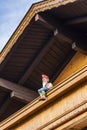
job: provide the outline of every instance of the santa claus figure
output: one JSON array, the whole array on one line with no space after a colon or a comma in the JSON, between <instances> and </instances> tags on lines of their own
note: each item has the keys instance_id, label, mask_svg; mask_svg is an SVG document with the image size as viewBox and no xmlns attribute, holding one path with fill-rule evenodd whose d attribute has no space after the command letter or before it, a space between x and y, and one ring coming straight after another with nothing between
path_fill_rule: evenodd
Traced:
<instances>
[{"instance_id":1,"label":"santa claus figure","mask_svg":"<svg viewBox=\"0 0 87 130\"><path fill-rule=\"evenodd\" d=\"M45 100L43 99L47 99L46 94L46 92L52 88L53 86L51 82L49 82L49 77L47 75L43 74L42 75L42 88L38 89L38 92L41 98L41 99Z\"/></svg>"}]
</instances>

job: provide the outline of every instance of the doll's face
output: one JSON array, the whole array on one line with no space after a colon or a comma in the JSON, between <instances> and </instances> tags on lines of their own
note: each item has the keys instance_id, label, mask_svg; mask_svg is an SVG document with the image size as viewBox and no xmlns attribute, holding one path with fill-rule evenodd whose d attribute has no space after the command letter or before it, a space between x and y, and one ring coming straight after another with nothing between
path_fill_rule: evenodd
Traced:
<instances>
[{"instance_id":1,"label":"doll's face","mask_svg":"<svg viewBox=\"0 0 87 130\"><path fill-rule=\"evenodd\" d=\"M47 78L42 78L42 82L49 82L49 79Z\"/></svg>"}]
</instances>

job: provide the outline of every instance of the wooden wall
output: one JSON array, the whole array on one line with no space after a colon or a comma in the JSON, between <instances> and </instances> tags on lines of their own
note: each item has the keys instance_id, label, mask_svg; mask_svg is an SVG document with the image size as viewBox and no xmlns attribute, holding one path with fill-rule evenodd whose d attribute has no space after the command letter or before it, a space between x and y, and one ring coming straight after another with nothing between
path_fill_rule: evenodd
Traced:
<instances>
[{"instance_id":1,"label":"wooden wall","mask_svg":"<svg viewBox=\"0 0 87 130\"><path fill-rule=\"evenodd\" d=\"M46 101L39 101L38 98L34 101L29 104L24 108L12 116L10 117L5 121L0 124L1 130L46 130L53 129L62 130L79 129L87 126L87 56L80 53L76 53L76 54L62 72L59 76L54 83L55 85L53 89L47 93L48 100Z\"/></svg>"},{"instance_id":2,"label":"wooden wall","mask_svg":"<svg viewBox=\"0 0 87 130\"><path fill-rule=\"evenodd\" d=\"M61 129L63 125L68 124L66 123L72 120L71 124L73 124L73 118L75 121L78 118L79 120L79 115L82 114L82 117L84 113L85 115L85 111L83 110L87 110L86 102L87 96L87 85L86 83L82 83L80 86L68 93L63 95L63 96L60 97L55 99L55 100L49 103L49 104L38 111L31 116L27 118L22 122L15 125L15 127L12 127L12 130L47 130L52 129L63 130ZM76 127L76 125L72 128L80 128L84 126L86 126L87 122L87 119L85 123L84 121L84 124L78 125ZM74 124L75 123L77 122L74 122ZM66 125L65 128L67 127ZM87 112L86 113L87 115ZM82 118L81 119L82 121Z\"/></svg>"},{"instance_id":3,"label":"wooden wall","mask_svg":"<svg viewBox=\"0 0 87 130\"><path fill-rule=\"evenodd\" d=\"M57 78L54 83L54 85L55 85L64 80L68 77L72 75L76 72L78 71L85 66L87 66L87 55L85 55L81 53L77 52L75 55L68 64Z\"/></svg>"}]
</instances>

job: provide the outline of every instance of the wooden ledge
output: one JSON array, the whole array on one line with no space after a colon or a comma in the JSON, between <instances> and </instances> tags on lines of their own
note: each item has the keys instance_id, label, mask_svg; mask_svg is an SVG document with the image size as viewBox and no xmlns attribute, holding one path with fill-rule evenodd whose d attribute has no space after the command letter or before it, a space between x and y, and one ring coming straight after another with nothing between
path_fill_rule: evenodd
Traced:
<instances>
[{"instance_id":1,"label":"wooden ledge","mask_svg":"<svg viewBox=\"0 0 87 130\"><path fill-rule=\"evenodd\" d=\"M74 125L78 123L76 123L72 122L71 124L68 122L71 122L71 120L75 120L73 119L78 117L78 115L84 115L84 113L86 118L87 110L87 100L83 102L81 103L83 104L80 104L74 108L69 110L70 111L64 112L65 113L61 115L48 122L46 122L48 123L44 125L42 124L41 128L40 126L38 130L47 130L45 129L49 130L57 128L58 125L58 129L60 130L64 129L62 130L67 130L66 127L69 128L67 127L71 127L72 123L74 123ZM81 116L80 118L82 119ZM63 127L65 128L62 128Z\"/></svg>"},{"instance_id":2,"label":"wooden ledge","mask_svg":"<svg viewBox=\"0 0 87 130\"><path fill-rule=\"evenodd\" d=\"M54 88L47 93L48 99L49 100L43 101L39 101L39 99L40 97L37 98L23 108L17 112L12 115L8 118L2 122L1 121L0 126L1 130L3 129L4 130L7 128L9 128L17 123L21 122L22 118L24 120L26 118L31 115L35 112L39 110L49 103L57 97L60 97L61 96L73 88L77 86L81 83L87 80L87 66L85 66L85 67L81 69L81 70L70 77L66 79L62 82L59 84L55 86L54 87Z\"/></svg>"}]
</instances>

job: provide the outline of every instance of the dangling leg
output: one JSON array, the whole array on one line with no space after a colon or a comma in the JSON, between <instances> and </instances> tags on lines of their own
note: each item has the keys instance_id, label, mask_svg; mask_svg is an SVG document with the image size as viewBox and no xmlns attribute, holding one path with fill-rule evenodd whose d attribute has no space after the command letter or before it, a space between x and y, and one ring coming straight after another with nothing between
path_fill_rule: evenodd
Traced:
<instances>
[{"instance_id":1,"label":"dangling leg","mask_svg":"<svg viewBox=\"0 0 87 130\"><path fill-rule=\"evenodd\" d=\"M40 98L45 99L46 99L46 95L45 91L42 91L42 97Z\"/></svg>"},{"instance_id":2,"label":"dangling leg","mask_svg":"<svg viewBox=\"0 0 87 130\"><path fill-rule=\"evenodd\" d=\"M42 99L44 99L42 100L46 99L46 95L44 87L39 89L38 88L38 92L41 98Z\"/></svg>"}]
</instances>

